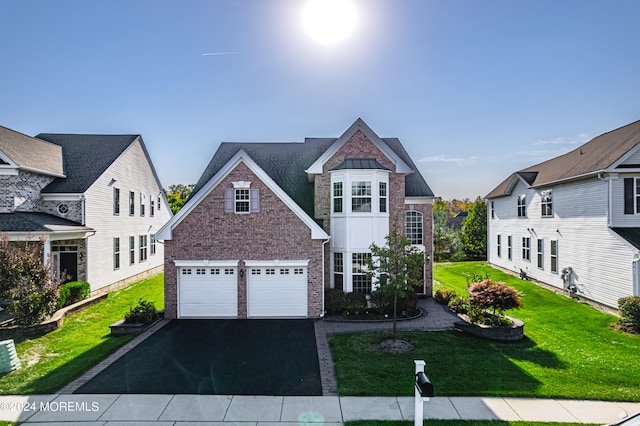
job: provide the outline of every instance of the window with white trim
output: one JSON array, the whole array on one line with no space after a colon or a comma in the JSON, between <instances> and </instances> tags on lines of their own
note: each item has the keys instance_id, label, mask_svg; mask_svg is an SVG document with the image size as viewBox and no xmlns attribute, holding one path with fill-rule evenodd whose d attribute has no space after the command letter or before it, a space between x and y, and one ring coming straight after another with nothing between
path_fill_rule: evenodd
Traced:
<instances>
[{"instance_id":1,"label":"window with white trim","mask_svg":"<svg viewBox=\"0 0 640 426\"><path fill-rule=\"evenodd\" d=\"M352 282L353 292L358 292L367 294L371 293L372 287L372 279L366 275L364 269L365 261L371 258L371 253L352 253Z\"/></svg>"},{"instance_id":2,"label":"window with white trim","mask_svg":"<svg viewBox=\"0 0 640 426\"><path fill-rule=\"evenodd\" d=\"M196 275L206 275L206 269L204 268L196 268Z\"/></svg>"},{"instance_id":3,"label":"window with white trim","mask_svg":"<svg viewBox=\"0 0 640 426\"><path fill-rule=\"evenodd\" d=\"M512 236L510 235L508 235L507 240L508 260L512 260Z\"/></svg>"},{"instance_id":4,"label":"window with white trim","mask_svg":"<svg viewBox=\"0 0 640 426\"><path fill-rule=\"evenodd\" d=\"M118 270L120 267L120 238L118 237L114 237L113 240L113 258L114 270Z\"/></svg>"},{"instance_id":5,"label":"window with white trim","mask_svg":"<svg viewBox=\"0 0 640 426\"><path fill-rule=\"evenodd\" d=\"M192 273L192 269L188 268L183 268L181 273L183 274L181 275L191 275Z\"/></svg>"},{"instance_id":6,"label":"window with white trim","mask_svg":"<svg viewBox=\"0 0 640 426\"><path fill-rule=\"evenodd\" d=\"M530 254L531 248L531 238L529 237L522 237L522 259L528 261L532 260L531 259L531 252Z\"/></svg>"},{"instance_id":7,"label":"window with white trim","mask_svg":"<svg viewBox=\"0 0 640 426\"><path fill-rule=\"evenodd\" d=\"M234 269L232 268L225 268L224 270L224 274L227 275L234 275Z\"/></svg>"},{"instance_id":8,"label":"window with white trim","mask_svg":"<svg viewBox=\"0 0 640 426\"><path fill-rule=\"evenodd\" d=\"M294 268L294 274L297 275L302 275L304 272L303 268Z\"/></svg>"},{"instance_id":9,"label":"window with white trim","mask_svg":"<svg viewBox=\"0 0 640 426\"><path fill-rule=\"evenodd\" d=\"M249 189L239 188L241 189L235 189L235 205L234 203L236 213L250 213L250 198Z\"/></svg>"},{"instance_id":10,"label":"window with white trim","mask_svg":"<svg viewBox=\"0 0 640 426\"><path fill-rule=\"evenodd\" d=\"M129 264L131 265L135 264L135 236L130 236L129 239Z\"/></svg>"},{"instance_id":11,"label":"window with white trim","mask_svg":"<svg viewBox=\"0 0 640 426\"><path fill-rule=\"evenodd\" d=\"M282 275L289 275L290 270L287 268L280 268L279 273Z\"/></svg>"},{"instance_id":12,"label":"window with white trim","mask_svg":"<svg viewBox=\"0 0 640 426\"><path fill-rule=\"evenodd\" d=\"M411 210L406 212L405 213L405 233L406 237L410 240L411 244L418 245L423 245L423 216L422 212Z\"/></svg>"},{"instance_id":13,"label":"window with white trim","mask_svg":"<svg viewBox=\"0 0 640 426\"><path fill-rule=\"evenodd\" d=\"M519 195L517 201L517 213L518 217L526 217L526 195Z\"/></svg>"},{"instance_id":14,"label":"window with white trim","mask_svg":"<svg viewBox=\"0 0 640 426\"><path fill-rule=\"evenodd\" d=\"M147 260L147 255L148 245L147 247L148 240L148 236L146 235L140 235L139 238L139 262L142 262Z\"/></svg>"},{"instance_id":15,"label":"window with white trim","mask_svg":"<svg viewBox=\"0 0 640 426\"><path fill-rule=\"evenodd\" d=\"M553 210L552 193L552 189L541 192L541 213L542 217L553 217Z\"/></svg>"},{"instance_id":16,"label":"window with white trim","mask_svg":"<svg viewBox=\"0 0 640 426\"><path fill-rule=\"evenodd\" d=\"M155 211L155 201L154 201L152 196L150 194L149 198L150 202L150 217L154 217Z\"/></svg>"},{"instance_id":17,"label":"window with white trim","mask_svg":"<svg viewBox=\"0 0 640 426\"><path fill-rule=\"evenodd\" d=\"M351 198L352 204L352 212L371 212L371 181L353 181L352 184Z\"/></svg>"},{"instance_id":18,"label":"window with white trim","mask_svg":"<svg viewBox=\"0 0 640 426\"><path fill-rule=\"evenodd\" d=\"M251 275L261 275L261 269L259 268L252 268L251 271Z\"/></svg>"},{"instance_id":19,"label":"window with white trim","mask_svg":"<svg viewBox=\"0 0 640 426\"><path fill-rule=\"evenodd\" d=\"M501 257L501 251L502 247L501 236L499 233L497 236L497 257Z\"/></svg>"},{"instance_id":20,"label":"window with white trim","mask_svg":"<svg viewBox=\"0 0 640 426\"><path fill-rule=\"evenodd\" d=\"M115 187L113 189L113 214L115 215L119 215L120 213L120 189Z\"/></svg>"},{"instance_id":21,"label":"window with white trim","mask_svg":"<svg viewBox=\"0 0 640 426\"><path fill-rule=\"evenodd\" d=\"M142 193L140 193L140 216L145 216L145 214L146 196Z\"/></svg>"},{"instance_id":22,"label":"window with white trim","mask_svg":"<svg viewBox=\"0 0 640 426\"><path fill-rule=\"evenodd\" d=\"M134 215L135 213L135 193L132 191L130 191L129 194L129 215Z\"/></svg>"},{"instance_id":23,"label":"window with white trim","mask_svg":"<svg viewBox=\"0 0 640 426\"><path fill-rule=\"evenodd\" d=\"M387 183L385 182L379 182L379 212L382 213L386 213L387 211Z\"/></svg>"},{"instance_id":24,"label":"window with white trim","mask_svg":"<svg viewBox=\"0 0 640 426\"><path fill-rule=\"evenodd\" d=\"M155 255L156 253L156 240L152 235L150 238L150 253L151 255Z\"/></svg>"},{"instance_id":25,"label":"window with white trim","mask_svg":"<svg viewBox=\"0 0 640 426\"><path fill-rule=\"evenodd\" d=\"M537 267L540 269L544 269L544 258L543 254L544 250L544 240L542 239L537 239Z\"/></svg>"},{"instance_id":26,"label":"window with white trim","mask_svg":"<svg viewBox=\"0 0 640 426\"><path fill-rule=\"evenodd\" d=\"M259 192L259 188L250 188L251 182L240 181L238 182L233 182L234 188L229 188L225 189L224 198L224 213L230 213L243 214L256 213L260 211Z\"/></svg>"},{"instance_id":27,"label":"window with white trim","mask_svg":"<svg viewBox=\"0 0 640 426\"><path fill-rule=\"evenodd\" d=\"M490 209L491 219L494 219L495 217L495 210L494 201L491 201L490 204Z\"/></svg>"},{"instance_id":28,"label":"window with white trim","mask_svg":"<svg viewBox=\"0 0 640 426\"><path fill-rule=\"evenodd\" d=\"M266 268L265 270L265 274L268 275L275 275L275 269L273 268Z\"/></svg>"},{"instance_id":29,"label":"window with white trim","mask_svg":"<svg viewBox=\"0 0 640 426\"><path fill-rule=\"evenodd\" d=\"M343 213L343 182L333 182L333 213Z\"/></svg>"},{"instance_id":30,"label":"window with white trim","mask_svg":"<svg viewBox=\"0 0 640 426\"><path fill-rule=\"evenodd\" d=\"M211 268L210 270L210 274L213 275L220 275L220 269L218 268Z\"/></svg>"},{"instance_id":31,"label":"window with white trim","mask_svg":"<svg viewBox=\"0 0 640 426\"><path fill-rule=\"evenodd\" d=\"M558 273L558 241L556 240L551 240L550 243L551 243L550 248L550 268L552 273Z\"/></svg>"},{"instance_id":32,"label":"window with white trim","mask_svg":"<svg viewBox=\"0 0 640 426\"><path fill-rule=\"evenodd\" d=\"M343 266L343 253L339 252L334 252L334 288L341 290L343 290L344 269Z\"/></svg>"}]
</instances>

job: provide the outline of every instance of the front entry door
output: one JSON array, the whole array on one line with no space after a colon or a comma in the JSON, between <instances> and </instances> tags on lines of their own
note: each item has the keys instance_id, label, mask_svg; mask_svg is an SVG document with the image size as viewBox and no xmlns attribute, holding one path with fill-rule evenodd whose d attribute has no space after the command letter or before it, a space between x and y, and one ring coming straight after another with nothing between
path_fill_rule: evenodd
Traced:
<instances>
[{"instance_id":1,"label":"front entry door","mask_svg":"<svg viewBox=\"0 0 640 426\"><path fill-rule=\"evenodd\" d=\"M78 271L77 254L76 252L59 252L59 267L60 275L64 277L63 283L77 280Z\"/></svg>"}]
</instances>

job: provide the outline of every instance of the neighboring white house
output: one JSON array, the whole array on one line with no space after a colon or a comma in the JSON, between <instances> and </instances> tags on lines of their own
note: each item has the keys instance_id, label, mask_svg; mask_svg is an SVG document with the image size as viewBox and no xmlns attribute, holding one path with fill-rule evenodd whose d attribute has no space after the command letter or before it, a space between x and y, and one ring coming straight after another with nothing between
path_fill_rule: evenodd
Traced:
<instances>
[{"instance_id":1,"label":"neighboring white house","mask_svg":"<svg viewBox=\"0 0 640 426\"><path fill-rule=\"evenodd\" d=\"M491 264L517 272L524 271L529 277L559 288L564 288L579 296L615 308L620 297L640 294L640 120L597 137L571 152L514 173L501 183L486 196L488 203L488 260Z\"/></svg>"},{"instance_id":2,"label":"neighboring white house","mask_svg":"<svg viewBox=\"0 0 640 426\"><path fill-rule=\"evenodd\" d=\"M51 259L58 273L66 272L67 280L81 280L90 282L92 292L109 290L161 271L163 266L163 246L151 237L172 215L159 181L141 137L137 135L42 134L31 137L0 126L0 232L8 234L11 241L44 239L44 254Z\"/></svg>"}]
</instances>

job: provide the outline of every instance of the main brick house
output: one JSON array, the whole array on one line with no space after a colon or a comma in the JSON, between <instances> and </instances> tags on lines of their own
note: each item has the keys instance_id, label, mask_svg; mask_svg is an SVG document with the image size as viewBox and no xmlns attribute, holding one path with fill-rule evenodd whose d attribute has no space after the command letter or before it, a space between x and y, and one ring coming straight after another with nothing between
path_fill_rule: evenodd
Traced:
<instances>
[{"instance_id":1,"label":"main brick house","mask_svg":"<svg viewBox=\"0 0 640 426\"><path fill-rule=\"evenodd\" d=\"M0 232L8 235L10 241L43 241L44 258L67 280L89 281L93 293L106 291L126 285L138 279L163 271L163 247L151 237L172 215L141 135L41 134L31 137L0 126Z\"/></svg>"},{"instance_id":2,"label":"main brick house","mask_svg":"<svg viewBox=\"0 0 640 426\"><path fill-rule=\"evenodd\" d=\"M640 120L599 136L568 153L513 173L491 191L486 197L488 201L488 260L491 264L516 272L524 272L530 277L578 296L615 308L619 298L632 295L640 295Z\"/></svg>"},{"instance_id":3,"label":"main brick house","mask_svg":"<svg viewBox=\"0 0 640 426\"><path fill-rule=\"evenodd\" d=\"M432 192L398 139L379 137L359 118L338 138L307 138L301 143L222 143L206 168L185 205L155 236L165 246L165 316L170 318L209 317L253 318L262 317L322 317L324 310L324 289L330 288L367 293L375 289L375 283L364 275L362 266L372 243L384 246L386 237L395 225L425 253L424 283L416 292L430 296L432 289Z\"/></svg>"}]
</instances>

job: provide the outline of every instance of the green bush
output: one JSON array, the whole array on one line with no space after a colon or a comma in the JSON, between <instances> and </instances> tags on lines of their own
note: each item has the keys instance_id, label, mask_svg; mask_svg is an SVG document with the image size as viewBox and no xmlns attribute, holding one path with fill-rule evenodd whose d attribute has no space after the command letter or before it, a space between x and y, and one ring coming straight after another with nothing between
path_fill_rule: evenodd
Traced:
<instances>
[{"instance_id":1,"label":"green bush","mask_svg":"<svg viewBox=\"0 0 640 426\"><path fill-rule=\"evenodd\" d=\"M448 306L450 310L456 313L462 314L466 314L469 310L470 305L469 300L461 296L455 296L449 301Z\"/></svg>"},{"instance_id":2,"label":"green bush","mask_svg":"<svg viewBox=\"0 0 640 426\"><path fill-rule=\"evenodd\" d=\"M393 296L384 293L379 291L375 291L370 294L370 300L372 304L376 307L377 311L383 314L393 314Z\"/></svg>"},{"instance_id":3,"label":"green bush","mask_svg":"<svg viewBox=\"0 0 640 426\"><path fill-rule=\"evenodd\" d=\"M640 332L640 296L631 296L620 298L618 301L619 312L621 316L622 321L626 322L632 325L636 332Z\"/></svg>"},{"instance_id":4,"label":"green bush","mask_svg":"<svg viewBox=\"0 0 640 426\"><path fill-rule=\"evenodd\" d=\"M27 292L23 292L16 297L13 302L14 319L18 325L27 326L37 324L47 319L56 311L58 298L58 292L56 288L52 286L44 286L43 288Z\"/></svg>"},{"instance_id":5,"label":"green bush","mask_svg":"<svg viewBox=\"0 0 640 426\"><path fill-rule=\"evenodd\" d=\"M367 302L366 295L363 293L357 292L345 293L346 304L347 309L362 309L367 307Z\"/></svg>"},{"instance_id":6,"label":"green bush","mask_svg":"<svg viewBox=\"0 0 640 426\"><path fill-rule=\"evenodd\" d=\"M331 289L325 289L325 311L329 314L341 314L346 308L347 304L345 294L342 290L338 289Z\"/></svg>"},{"instance_id":7,"label":"green bush","mask_svg":"<svg viewBox=\"0 0 640 426\"><path fill-rule=\"evenodd\" d=\"M451 300L457 296L455 290L448 288L441 288L436 290L434 294L434 299L438 304L448 305Z\"/></svg>"},{"instance_id":8,"label":"green bush","mask_svg":"<svg viewBox=\"0 0 640 426\"><path fill-rule=\"evenodd\" d=\"M61 285L60 290L60 294L58 302L58 308L68 306L77 302L85 299L89 297L90 293L90 284L87 282L72 281Z\"/></svg>"},{"instance_id":9,"label":"green bush","mask_svg":"<svg viewBox=\"0 0 640 426\"><path fill-rule=\"evenodd\" d=\"M138 305L130 309L129 313L125 315L125 323L143 323L147 324L151 323L156 320L157 316L157 311L153 303L140 298Z\"/></svg>"}]
</instances>

